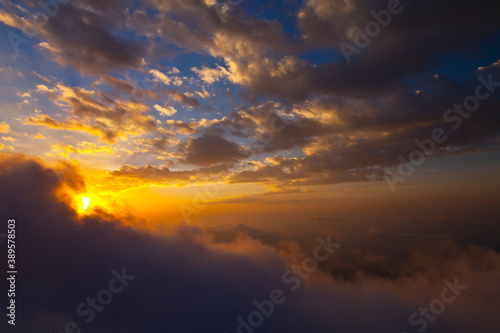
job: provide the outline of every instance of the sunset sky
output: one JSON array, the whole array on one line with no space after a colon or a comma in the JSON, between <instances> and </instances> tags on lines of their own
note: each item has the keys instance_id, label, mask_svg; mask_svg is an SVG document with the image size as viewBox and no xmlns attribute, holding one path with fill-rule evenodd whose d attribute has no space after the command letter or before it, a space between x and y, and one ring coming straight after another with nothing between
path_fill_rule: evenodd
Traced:
<instances>
[{"instance_id":1,"label":"sunset sky","mask_svg":"<svg viewBox=\"0 0 500 333\"><path fill-rule=\"evenodd\" d=\"M83 332L245 332L498 332L500 252L500 3L495 0L461 1L427 0L279 0L273 1L217 0L0 0L0 219L16 219L19 269L18 326L0 323L9 332L61 332L69 320L78 323ZM313 254L319 237L330 237L340 245L306 282L257 327L240 325L254 309L253 300L261 301L282 285L282 273ZM80 301L106 287L112 271L124 267L138 277L91 323L86 324L75 310ZM421 306L426 306L456 277L469 288L434 321L413 326L407 318Z\"/></svg>"}]
</instances>

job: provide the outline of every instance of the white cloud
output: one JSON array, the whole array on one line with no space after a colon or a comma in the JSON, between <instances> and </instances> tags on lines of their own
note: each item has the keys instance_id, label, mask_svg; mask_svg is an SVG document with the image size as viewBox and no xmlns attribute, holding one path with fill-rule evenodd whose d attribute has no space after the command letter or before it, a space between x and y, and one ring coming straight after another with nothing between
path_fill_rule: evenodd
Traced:
<instances>
[{"instance_id":1,"label":"white cloud","mask_svg":"<svg viewBox=\"0 0 500 333\"><path fill-rule=\"evenodd\" d=\"M173 67L171 71L170 70L169 74L179 74L180 72L180 70L175 67Z\"/></svg>"},{"instance_id":2,"label":"white cloud","mask_svg":"<svg viewBox=\"0 0 500 333\"><path fill-rule=\"evenodd\" d=\"M194 67L190 69L196 73L200 76L201 80L208 84L211 84L223 78L229 77L230 75L229 71L225 68L219 65L217 68L209 68L204 66L200 69Z\"/></svg>"},{"instance_id":3,"label":"white cloud","mask_svg":"<svg viewBox=\"0 0 500 333\"><path fill-rule=\"evenodd\" d=\"M170 85L171 81L171 77L170 79L168 76L161 72L155 69L151 69L153 70L150 70L150 74L152 74L157 80L166 85Z\"/></svg>"},{"instance_id":4,"label":"white cloud","mask_svg":"<svg viewBox=\"0 0 500 333\"><path fill-rule=\"evenodd\" d=\"M184 83L183 82L179 77L175 77L173 80L172 84L176 86L180 86Z\"/></svg>"},{"instance_id":5,"label":"white cloud","mask_svg":"<svg viewBox=\"0 0 500 333\"><path fill-rule=\"evenodd\" d=\"M165 105L167 106L163 107L159 105L155 105L154 108L163 115L167 116L171 116L177 113L177 110L171 106Z\"/></svg>"}]
</instances>

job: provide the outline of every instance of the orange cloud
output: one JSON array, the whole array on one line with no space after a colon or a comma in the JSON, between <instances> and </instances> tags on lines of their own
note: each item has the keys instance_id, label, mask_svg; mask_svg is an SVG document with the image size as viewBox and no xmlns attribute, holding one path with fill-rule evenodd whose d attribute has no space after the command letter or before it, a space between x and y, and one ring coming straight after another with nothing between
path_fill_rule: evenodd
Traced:
<instances>
[{"instance_id":1,"label":"orange cloud","mask_svg":"<svg viewBox=\"0 0 500 333\"><path fill-rule=\"evenodd\" d=\"M52 151L59 153L59 155L66 157L71 154L94 155L111 155L116 152L109 146L98 146L93 143L89 142L84 142L80 144L79 143L79 147L73 147L75 146L60 143L52 146Z\"/></svg>"},{"instance_id":2,"label":"orange cloud","mask_svg":"<svg viewBox=\"0 0 500 333\"><path fill-rule=\"evenodd\" d=\"M11 146L7 146L1 143L0 144L0 150L6 150L6 149L10 150L14 150L15 149Z\"/></svg>"},{"instance_id":3,"label":"orange cloud","mask_svg":"<svg viewBox=\"0 0 500 333\"><path fill-rule=\"evenodd\" d=\"M10 127L7 123L3 122L1 123L0 124L0 133L8 133L10 131Z\"/></svg>"}]
</instances>

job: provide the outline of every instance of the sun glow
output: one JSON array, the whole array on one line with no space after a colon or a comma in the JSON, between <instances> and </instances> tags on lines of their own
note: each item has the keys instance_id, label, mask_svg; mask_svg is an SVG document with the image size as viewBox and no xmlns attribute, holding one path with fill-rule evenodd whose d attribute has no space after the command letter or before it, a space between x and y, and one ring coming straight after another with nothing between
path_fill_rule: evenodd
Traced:
<instances>
[{"instance_id":1,"label":"sun glow","mask_svg":"<svg viewBox=\"0 0 500 333\"><path fill-rule=\"evenodd\" d=\"M87 210L91 202L91 198L89 197L82 197L81 199L82 205L81 207L83 211Z\"/></svg>"},{"instance_id":2,"label":"sun glow","mask_svg":"<svg viewBox=\"0 0 500 333\"><path fill-rule=\"evenodd\" d=\"M73 196L73 202L72 206L76 212L82 215L89 215L101 213L105 212L112 214L118 214L125 208L117 204L116 196L111 194L107 192L102 192L100 193L92 191L92 192L89 191L84 193L78 194Z\"/></svg>"}]
</instances>

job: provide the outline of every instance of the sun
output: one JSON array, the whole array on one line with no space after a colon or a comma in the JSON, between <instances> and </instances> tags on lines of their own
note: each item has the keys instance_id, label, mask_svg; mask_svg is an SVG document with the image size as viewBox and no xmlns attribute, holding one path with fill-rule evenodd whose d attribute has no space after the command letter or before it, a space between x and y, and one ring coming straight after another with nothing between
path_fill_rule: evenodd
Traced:
<instances>
[{"instance_id":1,"label":"sun","mask_svg":"<svg viewBox=\"0 0 500 333\"><path fill-rule=\"evenodd\" d=\"M87 209L89 206L91 202L91 198L89 197L82 197L81 199L82 205L82 207L81 205L83 211L87 210Z\"/></svg>"},{"instance_id":2,"label":"sun","mask_svg":"<svg viewBox=\"0 0 500 333\"><path fill-rule=\"evenodd\" d=\"M75 211L81 215L87 215L92 214L98 212L102 210L106 210L107 212L109 206L109 202L106 198L106 196L100 193L92 192L87 192L74 196L73 204L72 205Z\"/></svg>"}]
</instances>

